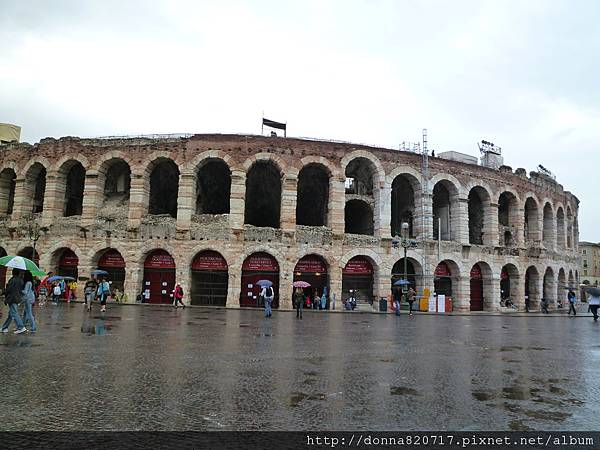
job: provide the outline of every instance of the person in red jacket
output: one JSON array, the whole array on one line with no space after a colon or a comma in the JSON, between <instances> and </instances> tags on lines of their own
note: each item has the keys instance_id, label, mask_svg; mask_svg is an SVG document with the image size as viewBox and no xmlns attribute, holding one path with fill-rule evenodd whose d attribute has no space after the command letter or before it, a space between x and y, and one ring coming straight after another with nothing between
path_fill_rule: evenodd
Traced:
<instances>
[{"instance_id":1,"label":"person in red jacket","mask_svg":"<svg viewBox=\"0 0 600 450\"><path fill-rule=\"evenodd\" d=\"M184 304L182 299L184 294L183 289L180 284L181 283L177 283L173 291L173 296L174 298L173 305L176 309L180 303L185 309L185 304Z\"/></svg>"}]
</instances>

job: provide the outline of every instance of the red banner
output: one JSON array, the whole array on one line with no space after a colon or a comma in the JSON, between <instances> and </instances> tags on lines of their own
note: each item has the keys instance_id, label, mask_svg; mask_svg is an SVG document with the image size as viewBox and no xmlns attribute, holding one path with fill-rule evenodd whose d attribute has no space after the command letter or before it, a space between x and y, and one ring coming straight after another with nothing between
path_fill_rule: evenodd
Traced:
<instances>
[{"instance_id":1,"label":"red banner","mask_svg":"<svg viewBox=\"0 0 600 450\"><path fill-rule=\"evenodd\" d=\"M250 255L243 263L242 270L246 271L261 272L278 272L279 268L278 264L274 257L264 252L261 252Z\"/></svg>"},{"instance_id":2,"label":"red banner","mask_svg":"<svg viewBox=\"0 0 600 450\"><path fill-rule=\"evenodd\" d=\"M76 254L72 251L70 250L66 250L63 254L60 260L59 265L60 266L67 266L76 267L78 264L78 258Z\"/></svg>"},{"instance_id":3,"label":"red banner","mask_svg":"<svg viewBox=\"0 0 600 450\"><path fill-rule=\"evenodd\" d=\"M343 270L343 274L368 275L373 273L373 268L371 263L366 257L362 256L356 256L349 261L346 265Z\"/></svg>"},{"instance_id":4,"label":"red banner","mask_svg":"<svg viewBox=\"0 0 600 450\"><path fill-rule=\"evenodd\" d=\"M440 277L450 277L451 273L448 266L446 262L442 262L440 263L439 263L435 270L435 276Z\"/></svg>"},{"instance_id":5,"label":"red banner","mask_svg":"<svg viewBox=\"0 0 600 450\"><path fill-rule=\"evenodd\" d=\"M327 273L327 268L325 262L319 256L315 255L307 255L298 261L294 269L294 272L303 273L309 272L310 273Z\"/></svg>"},{"instance_id":6,"label":"red banner","mask_svg":"<svg viewBox=\"0 0 600 450\"><path fill-rule=\"evenodd\" d=\"M100 259L98 263L98 267L117 268L125 268L125 262L121 254L116 250L112 249L105 252Z\"/></svg>"},{"instance_id":7,"label":"red banner","mask_svg":"<svg viewBox=\"0 0 600 450\"><path fill-rule=\"evenodd\" d=\"M228 267L226 262L222 255L215 251L204 251L197 255L192 264L192 270L216 270L227 271Z\"/></svg>"},{"instance_id":8,"label":"red banner","mask_svg":"<svg viewBox=\"0 0 600 450\"><path fill-rule=\"evenodd\" d=\"M145 268L154 269L176 269L175 262L169 253L164 250L157 250L149 255L146 259L144 266Z\"/></svg>"},{"instance_id":9,"label":"red banner","mask_svg":"<svg viewBox=\"0 0 600 450\"><path fill-rule=\"evenodd\" d=\"M482 277L481 269L479 265L477 264L475 264L472 268L470 272L470 277L473 279L481 279Z\"/></svg>"}]
</instances>

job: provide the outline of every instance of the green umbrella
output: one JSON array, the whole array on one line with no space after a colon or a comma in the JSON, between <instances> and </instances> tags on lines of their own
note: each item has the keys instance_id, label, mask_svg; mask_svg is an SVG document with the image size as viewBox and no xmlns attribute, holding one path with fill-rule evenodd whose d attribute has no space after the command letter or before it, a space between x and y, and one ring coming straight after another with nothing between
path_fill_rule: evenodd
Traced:
<instances>
[{"instance_id":1,"label":"green umbrella","mask_svg":"<svg viewBox=\"0 0 600 450\"><path fill-rule=\"evenodd\" d=\"M24 257L20 256L5 256L0 258L0 265L7 267L30 271L32 275L42 277L46 275L33 261Z\"/></svg>"}]
</instances>

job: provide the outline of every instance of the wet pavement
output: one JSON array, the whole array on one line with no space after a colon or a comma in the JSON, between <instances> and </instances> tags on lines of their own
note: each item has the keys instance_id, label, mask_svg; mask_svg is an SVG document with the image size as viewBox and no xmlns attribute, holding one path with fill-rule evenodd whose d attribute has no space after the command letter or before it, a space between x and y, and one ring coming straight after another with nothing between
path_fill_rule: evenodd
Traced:
<instances>
[{"instance_id":1,"label":"wet pavement","mask_svg":"<svg viewBox=\"0 0 600 450\"><path fill-rule=\"evenodd\" d=\"M0 356L3 406L0 410L1 430L394 430L597 430L600 411L600 324L587 317L433 316L403 316L351 313L332 314L305 311L303 321L296 320L293 312L275 312L271 319L265 319L259 311L110 305L104 317L97 310L90 315L81 304L37 307L39 333L32 335L0 335Z\"/></svg>"}]
</instances>

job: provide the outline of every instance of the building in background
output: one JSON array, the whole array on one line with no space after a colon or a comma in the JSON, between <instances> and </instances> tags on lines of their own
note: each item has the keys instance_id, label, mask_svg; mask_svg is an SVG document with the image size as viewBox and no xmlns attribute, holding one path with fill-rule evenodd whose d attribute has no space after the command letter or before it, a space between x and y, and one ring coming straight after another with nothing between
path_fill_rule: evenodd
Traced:
<instances>
[{"instance_id":1,"label":"building in background","mask_svg":"<svg viewBox=\"0 0 600 450\"><path fill-rule=\"evenodd\" d=\"M600 279L600 244L583 241L579 243L579 249L581 257L581 267L580 265L581 281L582 284L598 286Z\"/></svg>"},{"instance_id":2,"label":"building in background","mask_svg":"<svg viewBox=\"0 0 600 450\"><path fill-rule=\"evenodd\" d=\"M0 145L7 144L12 142L16 142L16 143L20 142L20 138L21 128L16 125L4 123L0 123Z\"/></svg>"}]
</instances>

